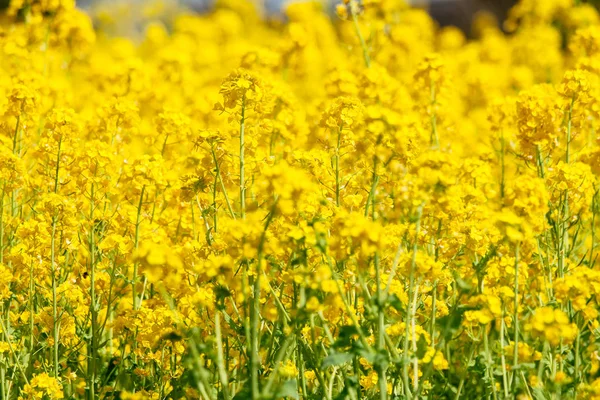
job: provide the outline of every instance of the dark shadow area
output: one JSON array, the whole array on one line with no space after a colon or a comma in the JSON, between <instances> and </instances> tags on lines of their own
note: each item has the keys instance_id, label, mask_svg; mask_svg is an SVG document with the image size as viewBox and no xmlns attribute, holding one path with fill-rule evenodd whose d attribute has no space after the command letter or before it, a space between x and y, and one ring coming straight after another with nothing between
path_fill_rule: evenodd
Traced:
<instances>
[{"instance_id":1,"label":"dark shadow area","mask_svg":"<svg viewBox=\"0 0 600 400\"><path fill-rule=\"evenodd\" d=\"M479 13L485 12L494 15L500 24L505 20L509 9L517 2L514 0L434 0L430 2L429 11L433 18L442 26L456 26L468 34L471 28L474 17Z\"/></svg>"}]
</instances>

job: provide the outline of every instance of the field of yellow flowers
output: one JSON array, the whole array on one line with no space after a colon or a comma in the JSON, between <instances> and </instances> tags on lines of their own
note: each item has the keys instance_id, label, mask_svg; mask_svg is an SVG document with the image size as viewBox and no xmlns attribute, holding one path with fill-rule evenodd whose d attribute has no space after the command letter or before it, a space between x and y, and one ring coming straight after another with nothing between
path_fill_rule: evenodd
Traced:
<instances>
[{"instance_id":1,"label":"field of yellow flowers","mask_svg":"<svg viewBox=\"0 0 600 400\"><path fill-rule=\"evenodd\" d=\"M69 0L13 0L0 21L0 400L101 399L303 400L430 399L600 399L600 146L600 14L590 3L572 0L520 0L500 29L487 15L476 19L471 39L455 28L439 28L423 10L410 8L400 0L344 0L330 17L325 6L311 2L288 5L284 19L262 17L254 6L241 0L218 0L209 14L181 14L170 23L148 22L138 42L108 36Z\"/></svg>"}]
</instances>

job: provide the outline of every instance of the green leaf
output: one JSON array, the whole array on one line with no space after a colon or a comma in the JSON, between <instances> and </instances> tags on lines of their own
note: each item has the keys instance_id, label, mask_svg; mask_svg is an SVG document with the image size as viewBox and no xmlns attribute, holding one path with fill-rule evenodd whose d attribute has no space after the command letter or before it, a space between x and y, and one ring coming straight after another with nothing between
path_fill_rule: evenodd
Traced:
<instances>
[{"instance_id":1,"label":"green leaf","mask_svg":"<svg viewBox=\"0 0 600 400\"><path fill-rule=\"evenodd\" d=\"M456 283L458 287L462 292L467 293L471 292L473 289L472 285L468 282L457 275L456 274L455 279Z\"/></svg>"},{"instance_id":2,"label":"green leaf","mask_svg":"<svg viewBox=\"0 0 600 400\"><path fill-rule=\"evenodd\" d=\"M358 387L358 380L356 376L351 375L347 375L344 379L343 389L333 400L346 400L351 399L356 397L349 394L355 393Z\"/></svg>"},{"instance_id":3,"label":"green leaf","mask_svg":"<svg viewBox=\"0 0 600 400\"><path fill-rule=\"evenodd\" d=\"M402 313L406 312L404 306L396 294L393 294L388 296L387 300L391 307Z\"/></svg>"},{"instance_id":4,"label":"green leaf","mask_svg":"<svg viewBox=\"0 0 600 400\"><path fill-rule=\"evenodd\" d=\"M278 389L275 395L274 399L290 398L295 399L299 399L299 395L297 389L297 380L289 380L282 384Z\"/></svg>"},{"instance_id":5,"label":"green leaf","mask_svg":"<svg viewBox=\"0 0 600 400\"><path fill-rule=\"evenodd\" d=\"M242 388L233 398L233 400L244 400L250 398L251 398L251 392L250 388L248 384L245 384Z\"/></svg>"},{"instance_id":6,"label":"green leaf","mask_svg":"<svg viewBox=\"0 0 600 400\"><path fill-rule=\"evenodd\" d=\"M428 347L428 344L426 338L425 340L425 335L420 335L419 339L417 343L417 350L416 354L419 359L422 359L425 355L427 351Z\"/></svg>"},{"instance_id":7,"label":"green leaf","mask_svg":"<svg viewBox=\"0 0 600 400\"><path fill-rule=\"evenodd\" d=\"M532 394L535 400L546 400L550 398L549 396L546 396L546 394L542 389L538 388L533 388L532 390Z\"/></svg>"},{"instance_id":8,"label":"green leaf","mask_svg":"<svg viewBox=\"0 0 600 400\"><path fill-rule=\"evenodd\" d=\"M336 348L345 347L352 345L353 341L353 336L358 335L358 331L355 326L351 325L346 325L341 327L340 326L338 337L334 345Z\"/></svg>"},{"instance_id":9,"label":"green leaf","mask_svg":"<svg viewBox=\"0 0 600 400\"><path fill-rule=\"evenodd\" d=\"M338 366L346 363L350 361L354 358L354 355L347 353L335 353L328 356L323 360L322 364L322 368L326 368L332 366Z\"/></svg>"}]
</instances>

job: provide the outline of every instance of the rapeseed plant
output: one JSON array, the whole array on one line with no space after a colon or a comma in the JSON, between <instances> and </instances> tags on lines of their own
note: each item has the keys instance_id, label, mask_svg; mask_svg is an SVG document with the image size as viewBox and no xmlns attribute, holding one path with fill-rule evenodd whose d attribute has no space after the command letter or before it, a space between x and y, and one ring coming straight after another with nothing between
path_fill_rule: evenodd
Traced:
<instances>
[{"instance_id":1,"label":"rapeseed plant","mask_svg":"<svg viewBox=\"0 0 600 400\"><path fill-rule=\"evenodd\" d=\"M90 17L76 8L73 0L12 0L0 23L0 400L19 399L352 399L484 398L489 399L600 399L600 264L598 257L600 146L600 13L589 3L571 0L518 1L501 29L486 15L475 20L470 38L454 27L439 28L424 10L409 7L403 0L343 0L331 15L317 2L289 4L283 21L264 18L255 6L242 0L220 0L203 16L182 11L165 23L147 18L140 41L111 37L106 17L94 29Z\"/></svg>"}]
</instances>

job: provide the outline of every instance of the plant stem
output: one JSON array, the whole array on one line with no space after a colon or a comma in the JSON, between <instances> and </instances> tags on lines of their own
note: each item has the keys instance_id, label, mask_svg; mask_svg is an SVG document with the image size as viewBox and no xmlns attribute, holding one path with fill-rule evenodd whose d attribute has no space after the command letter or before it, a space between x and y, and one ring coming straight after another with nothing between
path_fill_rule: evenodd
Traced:
<instances>
[{"instance_id":1,"label":"plant stem","mask_svg":"<svg viewBox=\"0 0 600 400\"><path fill-rule=\"evenodd\" d=\"M372 219L375 220L375 204L376 190L378 183L379 179L379 175L377 173L377 165L378 161L377 156L373 156L373 168L372 183L367 200L364 213L364 216L367 217L369 212L369 206L372 205Z\"/></svg>"},{"instance_id":2,"label":"plant stem","mask_svg":"<svg viewBox=\"0 0 600 400\"><path fill-rule=\"evenodd\" d=\"M570 146L572 130L572 117L574 104L575 100L575 96L573 96L570 103L569 108L568 115L567 128L566 149L566 150L565 160L568 165L570 162Z\"/></svg>"},{"instance_id":3,"label":"plant stem","mask_svg":"<svg viewBox=\"0 0 600 400\"><path fill-rule=\"evenodd\" d=\"M214 150L214 147L211 146L211 151L216 171L216 175L219 182L224 195L230 216L234 219L235 219L235 215L232 208L231 203L229 198L221 175L220 168L216 154ZM215 212L216 214L216 209Z\"/></svg>"},{"instance_id":4,"label":"plant stem","mask_svg":"<svg viewBox=\"0 0 600 400\"><path fill-rule=\"evenodd\" d=\"M239 198L240 206L240 215L242 219L245 219L245 154L244 156L245 148L245 109L246 101L245 96L242 99L241 111L240 124L240 138L239 142L240 158L239 168L240 180L239 184L240 186L240 200Z\"/></svg>"},{"instance_id":5,"label":"plant stem","mask_svg":"<svg viewBox=\"0 0 600 400\"><path fill-rule=\"evenodd\" d=\"M573 398L577 398L577 391L579 384L579 380L580 370L579 370L581 362L580 355L580 342L581 330L578 325L577 330L577 334L575 344L575 364L574 375L575 393L575 397Z\"/></svg>"},{"instance_id":6,"label":"plant stem","mask_svg":"<svg viewBox=\"0 0 600 400\"><path fill-rule=\"evenodd\" d=\"M355 7L351 3L351 11L354 27L362 49L363 53L363 57L367 68L371 68L370 67L371 62L367 46L359 26L357 14Z\"/></svg>"},{"instance_id":7,"label":"plant stem","mask_svg":"<svg viewBox=\"0 0 600 400\"><path fill-rule=\"evenodd\" d=\"M505 140L503 132L501 132L501 180L500 191L501 199L504 199L505 193Z\"/></svg>"},{"instance_id":8,"label":"plant stem","mask_svg":"<svg viewBox=\"0 0 600 400\"><path fill-rule=\"evenodd\" d=\"M91 186L90 209L90 224L91 222L89 237L90 267L90 302L91 324L91 337L90 356L88 367L88 374L89 400L95 400L96 368L98 345L98 340L97 336L98 332L97 309L97 305L95 289L95 257L94 216L94 185L92 182Z\"/></svg>"},{"instance_id":9,"label":"plant stem","mask_svg":"<svg viewBox=\"0 0 600 400\"><path fill-rule=\"evenodd\" d=\"M385 308L385 300L382 288L379 253L376 251L374 258L376 276L377 298L378 326L378 334L376 340L377 349L380 354L385 351ZM380 400L387 400L387 373L386 375L387 365L380 363L376 367L380 393Z\"/></svg>"},{"instance_id":10,"label":"plant stem","mask_svg":"<svg viewBox=\"0 0 600 400\"><path fill-rule=\"evenodd\" d=\"M51 262L52 284L52 297L53 319L53 337L54 341L53 346L53 373L55 378L58 378L59 358L59 333L58 308L57 289L58 279L56 275L58 269L56 266L56 230L58 221L58 217L56 214L52 217L51 244ZM57 153L55 173L54 191L55 195L58 191L60 163L62 135L58 142L58 146Z\"/></svg>"},{"instance_id":11,"label":"plant stem","mask_svg":"<svg viewBox=\"0 0 600 400\"><path fill-rule=\"evenodd\" d=\"M17 149L19 132L20 126L21 114L19 114L16 118L16 124L13 139L13 154L17 155Z\"/></svg>"},{"instance_id":12,"label":"plant stem","mask_svg":"<svg viewBox=\"0 0 600 400\"><path fill-rule=\"evenodd\" d=\"M492 392L494 400L498 399L497 398L496 384L493 372L493 360L492 355L490 351L489 344L489 333L486 325L482 327L484 330L483 336L484 342L484 347L486 355L486 371L488 376L488 380L489 380L492 387Z\"/></svg>"},{"instance_id":13,"label":"plant stem","mask_svg":"<svg viewBox=\"0 0 600 400\"><path fill-rule=\"evenodd\" d=\"M597 213L598 190L596 190L592 198L592 207L591 205L592 216L590 225L591 235L590 253L588 265L591 268L593 268L594 261L595 239L596 211Z\"/></svg>"},{"instance_id":14,"label":"plant stem","mask_svg":"<svg viewBox=\"0 0 600 400\"><path fill-rule=\"evenodd\" d=\"M505 320L504 322L505 314L505 307L503 304L502 311L500 333L500 349L501 359L502 375L503 381L504 395L505 399L509 399L509 384L507 376L506 365L506 359L504 351L505 341L504 343L505 327Z\"/></svg>"},{"instance_id":15,"label":"plant stem","mask_svg":"<svg viewBox=\"0 0 600 400\"><path fill-rule=\"evenodd\" d=\"M536 155L538 170L538 175L543 179L545 178L544 165L544 161L542 157L541 150L539 145L536 145Z\"/></svg>"},{"instance_id":16,"label":"plant stem","mask_svg":"<svg viewBox=\"0 0 600 400\"><path fill-rule=\"evenodd\" d=\"M515 287L514 306L514 334L513 365L513 379L516 386L518 380L517 371L519 362L518 357L519 329L519 309L518 311L519 303L519 257L520 243L517 243L515 249L515 272L514 283Z\"/></svg>"},{"instance_id":17,"label":"plant stem","mask_svg":"<svg viewBox=\"0 0 600 400\"><path fill-rule=\"evenodd\" d=\"M417 351L416 326L416 315L419 284L416 284L414 291L414 299L412 305L412 310L410 323L411 327L412 335L412 340L413 362L413 389L415 393L418 391L419 383L419 375Z\"/></svg>"},{"instance_id":18,"label":"plant stem","mask_svg":"<svg viewBox=\"0 0 600 400\"><path fill-rule=\"evenodd\" d=\"M437 128L437 116L435 112L435 107L437 103L435 87L432 81L430 85L430 96L431 118L430 122L431 126L431 132L430 145L437 149L440 146Z\"/></svg>"},{"instance_id":19,"label":"plant stem","mask_svg":"<svg viewBox=\"0 0 600 400\"><path fill-rule=\"evenodd\" d=\"M220 321L221 311L216 309L215 316L215 333L217 348L217 364L219 375L221 382L221 393L223 397L223 400L228 400L230 399L228 387L229 386L227 372L225 368L224 358L223 353L223 347L221 329Z\"/></svg>"},{"instance_id":20,"label":"plant stem","mask_svg":"<svg viewBox=\"0 0 600 400\"><path fill-rule=\"evenodd\" d=\"M261 276L262 272L262 264L264 256L264 246L266 238L266 233L275 215L277 200L275 200L264 227L258 247L257 252L256 270L253 285L253 295L251 304L250 327L251 346L250 359L251 390L252 400L258 400L260 397L260 392L258 376L258 371L260 366L259 353L259 333L260 311Z\"/></svg>"},{"instance_id":21,"label":"plant stem","mask_svg":"<svg viewBox=\"0 0 600 400\"><path fill-rule=\"evenodd\" d=\"M416 260L418 249L418 237L420 233L420 227L423 210L423 206L420 206L418 210L415 232L415 236L413 244L413 249L410 267L409 278L408 302L407 306L405 322L405 332L403 348L403 376L405 396L409 399L413 398L410 389L408 370L409 366L409 348L410 326L413 317L412 314L412 309L411 302L414 294Z\"/></svg>"},{"instance_id":22,"label":"plant stem","mask_svg":"<svg viewBox=\"0 0 600 400\"><path fill-rule=\"evenodd\" d=\"M343 125L340 125L338 132L337 139L337 143L335 155L335 178L336 182L335 189L335 194L336 206L340 207L340 174L339 161L340 157L341 137L342 132L343 128Z\"/></svg>"},{"instance_id":23,"label":"plant stem","mask_svg":"<svg viewBox=\"0 0 600 400\"><path fill-rule=\"evenodd\" d=\"M7 343L9 348L9 350L15 361L15 363L24 380L26 384L30 384L24 370L21 364L18 359L17 355L11 342L10 337L8 334L8 331L4 322L3 318L0 318L0 324Z\"/></svg>"},{"instance_id":24,"label":"plant stem","mask_svg":"<svg viewBox=\"0 0 600 400\"><path fill-rule=\"evenodd\" d=\"M138 206L136 218L135 232L134 245L134 249L138 250L139 246L139 242L141 219L141 215L144 195L145 193L145 185L143 185L141 191ZM138 267L138 263L134 261L133 269L132 284L133 306L134 310L137 310L138 306L137 291L136 287L137 281Z\"/></svg>"}]
</instances>

